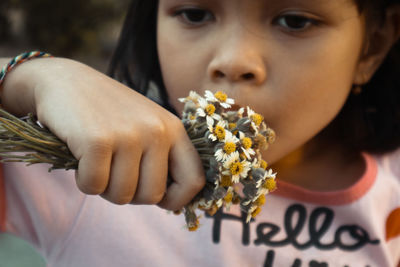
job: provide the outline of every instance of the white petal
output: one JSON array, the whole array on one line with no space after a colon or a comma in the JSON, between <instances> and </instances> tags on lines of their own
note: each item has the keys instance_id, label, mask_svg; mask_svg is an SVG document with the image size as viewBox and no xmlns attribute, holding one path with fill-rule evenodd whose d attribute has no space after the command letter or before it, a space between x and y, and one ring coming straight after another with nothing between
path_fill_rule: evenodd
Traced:
<instances>
[{"instance_id":1,"label":"white petal","mask_svg":"<svg viewBox=\"0 0 400 267\"><path fill-rule=\"evenodd\" d=\"M236 152L231 153L227 158L224 164L224 167L227 169L229 169L231 164L239 159L239 155L238 151L234 151Z\"/></svg>"},{"instance_id":2,"label":"white petal","mask_svg":"<svg viewBox=\"0 0 400 267\"><path fill-rule=\"evenodd\" d=\"M250 159L251 158L247 150L243 148L242 149L242 150L244 153L247 159Z\"/></svg>"},{"instance_id":3,"label":"white petal","mask_svg":"<svg viewBox=\"0 0 400 267\"><path fill-rule=\"evenodd\" d=\"M197 115L201 117L205 117L206 115L205 111L201 108L198 108L196 112Z\"/></svg>"},{"instance_id":4,"label":"white petal","mask_svg":"<svg viewBox=\"0 0 400 267\"><path fill-rule=\"evenodd\" d=\"M213 115L212 113L212 118L218 121L222 120L222 117L218 114L214 113Z\"/></svg>"},{"instance_id":5,"label":"white petal","mask_svg":"<svg viewBox=\"0 0 400 267\"><path fill-rule=\"evenodd\" d=\"M247 106L247 114L249 118L250 116L255 114L255 113L251 108Z\"/></svg>"},{"instance_id":6,"label":"white petal","mask_svg":"<svg viewBox=\"0 0 400 267\"><path fill-rule=\"evenodd\" d=\"M252 217L251 214L252 213L248 213L247 217L246 218L246 223L249 223Z\"/></svg>"},{"instance_id":7,"label":"white petal","mask_svg":"<svg viewBox=\"0 0 400 267\"><path fill-rule=\"evenodd\" d=\"M231 105L235 103L234 100L235 99L229 98L228 97L226 101L224 101L228 104L232 104Z\"/></svg>"},{"instance_id":8,"label":"white petal","mask_svg":"<svg viewBox=\"0 0 400 267\"><path fill-rule=\"evenodd\" d=\"M198 100L196 99L200 98L200 95L198 94L194 91L190 91L189 96L190 98Z\"/></svg>"},{"instance_id":9,"label":"white petal","mask_svg":"<svg viewBox=\"0 0 400 267\"><path fill-rule=\"evenodd\" d=\"M206 121L208 126L210 127L211 125L211 128L214 124L214 121L212 117L208 116L206 116Z\"/></svg>"},{"instance_id":10,"label":"white petal","mask_svg":"<svg viewBox=\"0 0 400 267\"><path fill-rule=\"evenodd\" d=\"M230 171L229 170L226 170L221 172L223 175L230 175Z\"/></svg>"},{"instance_id":11,"label":"white petal","mask_svg":"<svg viewBox=\"0 0 400 267\"><path fill-rule=\"evenodd\" d=\"M251 201L249 199L248 201L244 201L243 204L245 206L249 205Z\"/></svg>"},{"instance_id":12,"label":"white petal","mask_svg":"<svg viewBox=\"0 0 400 267\"><path fill-rule=\"evenodd\" d=\"M208 90L205 91L205 96L208 101L212 101L215 102L217 100L212 92Z\"/></svg>"},{"instance_id":13,"label":"white petal","mask_svg":"<svg viewBox=\"0 0 400 267\"><path fill-rule=\"evenodd\" d=\"M225 154L222 149L218 149L215 153L214 155L217 161L223 161L224 159L224 154Z\"/></svg>"},{"instance_id":14,"label":"white petal","mask_svg":"<svg viewBox=\"0 0 400 267\"><path fill-rule=\"evenodd\" d=\"M217 139L217 137L215 135L211 134L207 137L213 141L216 141Z\"/></svg>"},{"instance_id":15,"label":"white petal","mask_svg":"<svg viewBox=\"0 0 400 267\"><path fill-rule=\"evenodd\" d=\"M226 131L225 134L225 142L229 142L232 136L232 133L230 131Z\"/></svg>"},{"instance_id":16,"label":"white petal","mask_svg":"<svg viewBox=\"0 0 400 267\"><path fill-rule=\"evenodd\" d=\"M226 122L223 120L219 120L221 121L218 121L217 125L222 127L225 128L226 126Z\"/></svg>"},{"instance_id":17,"label":"white petal","mask_svg":"<svg viewBox=\"0 0 400 267\"><path fill-rule=\"evenodd\" d=\"M251 128L252 127L255 133L255 135L257 135L259 131L258 128L254 122L252 120L251 124Z\"/></svg>"},{"instance_id":18,"label":"white petal","mask_svg":"<svg viewBox=\"0 0 400 267\"><path fill-rule=\"evenodd\" d=\"M207 100L203 98L199 97L199 100L198 100L201 107L204 109L208 104Z\"/></svg>"},{"instance_id":19,"label":"white petal","mask_svg":"<svg viewBox=\"0 0 400 267\"><path fill-rule=\"evenodd\" d=\"M236 174L238 175L232 175L232 182L234 183L238 183L240 178L240 175Z\"/></svg>"},{"instance_id":20,"label":"white petal","mask_svg":"<svg viewBox=\"0 0 400 267\"><path fill-rule=\"evenodd\" d=\"M224 108L229 108L232 106L230 104L222 102L222 103L219 104Z\"/></svg>"}]
</instances>

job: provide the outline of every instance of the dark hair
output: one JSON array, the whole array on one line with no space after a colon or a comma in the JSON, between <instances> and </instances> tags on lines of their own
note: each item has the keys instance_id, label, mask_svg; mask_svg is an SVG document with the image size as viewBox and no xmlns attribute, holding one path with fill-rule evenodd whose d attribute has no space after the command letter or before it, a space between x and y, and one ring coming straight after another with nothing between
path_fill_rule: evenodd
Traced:
<instances>
[{"instance_id":1,"label":"dark hair","mask_svg":"<svg viewBox=\"0 0 400 267\"><path fill-rule=\"evenodd\" d=\"M341 142L357 151L364 151L379 154L390 152L400 147L400 41L397 41L391 49L382 64L369 82L362 86L362 93L358 95L351 94L341 111L338 115L325 130L325 133L329 132L326 136L339 138ZM400 0L356 0L360 13L365 13L367 20L367 28L369 23L374 22L379 24L383 22L385 18L385 11L391 5L400 4Z\"/></svg>"},{"instance_id":2,"label":"dark hair","mask_svg":"<svg viewBox=\"0 0 400 267\"><path fill-rule=\"evenodd\" d=\"M169 102L167 92L163 82L158 58L156 37L157 17L158 0L148 0L144 1L138 0L133 0L128 10L119 40L110 63L108 74L144 95L148 93L150 82L154 82L158 89L160 96L160 103L166 108L176 114Z\"/></svg>"},{"instance_id":3,"label":"dark hair","mask_svg":"<svg viewBox=\"0 0 400 267\"><path fill-rule=\"evenodd\" d=\"M339 138L340 142L357 151L366 151L372 153L384 153L392 151L400 146L400 42L396 42L381 66L370 81L363 86L362 94L356 95L350 95L338 116L321 132L321 136ZM146 95L151 82L155 83L159 90L161 104L170 111L176 113L169 103L166 89L163 82L157 53L156 38L157 16L158 0L133 0L127 14L120 37L119 41L110 64L109 75L123 82L135 90ZM400 0L354 0L358 7L360 14L365 14L368 22L384 22L385 12L389 5L400 4Z\"/></svg>"}]
</instances>

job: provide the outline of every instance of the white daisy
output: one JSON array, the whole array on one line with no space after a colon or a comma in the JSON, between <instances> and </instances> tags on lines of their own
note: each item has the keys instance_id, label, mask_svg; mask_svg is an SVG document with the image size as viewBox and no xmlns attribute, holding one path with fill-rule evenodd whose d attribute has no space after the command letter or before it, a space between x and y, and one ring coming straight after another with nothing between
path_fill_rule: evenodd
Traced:
<instances>
[{"instance_id":1,"label":"white daisy","mask_svg":"<svg viewBox=\"0 0 400 267\"><path fill-rule=\"evenodd\" d=\"M197 115L201 117L206 117L208 124L208 121L215 120L219 121L222 119L220 115L216 113L215 112L216 108L213 104L209 103L206 99L202 98L199 98L199 106L200 106L197 110Z\"/></svg>"},{"instance_id":2,"label":"white daisy","mask_svg":"<svg viewBox=\"0 0 400 267\"><path fill-rule=\"evenodd\" d=\"M229 187L227 191L227 193L224 198L225 206L225 208L229 211L232 204L233 197L234 193L234 191L233 187Z\"/></svg>"},{"instance_id":3,"label":"white daisy","mask_svg":"<svg viewBox=\"0 0 400 267\"><path fill-rule=\"evenodd\" d=\"M227 131L225 130L226 122L222 120L220 120L214 128L213 123L209 124L207 121L208 129L210 133L208 137L210 139L213 141L220 140L224 140L225 136L225 135Z\"/></svg>"},{"instance_id":4,"label":"white daisy","mask_svg":"<svg viewBox=\"0 0 400 267\"><path fill-rule=\"evenodd\" d=\"M222 174L227 175L231 175L232 177L232 182L234 183L238 183L240 179L241 178L245 178L251 168L251 163L245 160L241 161L240 160L238 151L235 151L228 156L226 160L223 164L224 169L226 170L222 172Z\"/></svg>"},{"instance_id":5,"label":"white daisy","mask_svg":"<svg viewBox=\"0 0 400 267\"><path fill-rule=\"evenodd\" d=\"M243 132L239 132L239 136L241 144L241 149L245 155L247 159L251 160L251 156L255 155L255 151L251 148L252 146L252 139L248 137L247 138Z\"/></svg>"},{"instance_id":6,"label":"white daisy","mask_svg":"<svg viewBox=\"0 0 400 267\"><path fill-rule=\"evenodd\" d=\"M273 173L272 169L269 169L265 171L263 178L258 180L256 184L257 189L258 188L263 184L265 180L270 178L275 179L276 177L276 173Z\"/></svg>"},{"instance_id":7,"label":"white daisy","mask_svg":"<svg viewBox=\"0 0 400 267\"><path fill-rule=\"evenodd\" d=\"M228 98L226 94L224 92L220 91L219 91L214 94L211 91L207 90L205 92L206 101L207 100L211 102L218 102L222 107L226 108L230 108L233 103L234 105L234 100L230 98Z\"/></svg>"},{"instance_id":8,"label":"white daisy","mask_svg":"<svg viewBox=\"0 0 400 267\"><path fill-rule=\"evenodd\" d=\"M244 112L244 108L242 106L237 112L238 115L241 119L242 117Z\"/></svg>"},{"instance_id":9,"label":"white daisy","mask_svg":"<svg viewBox=\"0 0 400 267\"><path fill-rule=\"evenodd\" d=\"M253 217L253 213L257 208L258 207L254 205L252 206L251 206L247 212L246 223L248 223L251 219Z\"/></svg>"},{"instance_id":10,"label":"white daisy","mask_svg":"<svg viewBox=\"0 0 400 267\"><path fill-rule=\"evenodd\" d=\"M230 154L236 151L237 145L236 145L239 141L240 140L229 131L225 131L225 136L222 147L216 151L214 155L217 161L225 161Z\"/></svg>"},{"instance_id":11,"label":"white daisy","mask_svg":"<svg viewBox=\"0 0 400 267\"><path fill-rule=\"evenodd\" d=\"M259 127L263 121L264 120L263 116L253 111L251 108L247 107L247 115L250 119L251 121L251 125L256 134L259 132Z\"/></svg>"},{"instance_id":12,"label":"white daisy","mask_svg":"<svg viewBox=\"0 0 400 267\"><path fill-rule=\"evenodd\" d=\"M179 101L184 103L189 102L197 103L198 101L201 97L201 96L194 91L190 91L189 96L184 98L178 98Z\"/></svg>"}]
</instances>

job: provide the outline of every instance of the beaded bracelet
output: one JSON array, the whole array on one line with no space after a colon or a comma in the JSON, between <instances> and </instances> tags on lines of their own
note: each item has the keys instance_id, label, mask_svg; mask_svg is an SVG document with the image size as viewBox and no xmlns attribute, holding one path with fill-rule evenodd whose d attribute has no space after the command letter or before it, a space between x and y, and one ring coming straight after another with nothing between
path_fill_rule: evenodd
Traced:
<instances>
[{"instance_id":1,"label":"beaded bracelet","mask_svg":"<svg viewBox=\"0 0 400 267\"><path fill-rule=\"evenodd\" d=\"M22 63L26 61L34 58L47 57L53 57L50 54L38 51L34 51L30 52L26 52L19 55L12 59L8 64L3 67L0 73L0 88L2 84L3 83L7 73L11 71L13 68Z\"/></svg>"}]
</instances>

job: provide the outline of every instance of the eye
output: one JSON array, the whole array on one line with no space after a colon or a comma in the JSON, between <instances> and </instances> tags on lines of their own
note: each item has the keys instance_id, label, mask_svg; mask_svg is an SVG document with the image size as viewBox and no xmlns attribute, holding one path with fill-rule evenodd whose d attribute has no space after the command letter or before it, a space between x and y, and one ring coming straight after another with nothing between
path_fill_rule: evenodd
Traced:
<instances>
[{"instance_id":1,"label":"eye","mask_svg":"<svg viewBox=\"0 0 400 267\"><path fill-rule=\"evenodd\" d=\"M296 32L297 31L303 31L313 26L318 25L319 22L317 20L303 16L299 15L285 15L280 17L279 17L276 22L279 25L287 29L287 30Z\"/></svg>"},{"instance_id":2,"label":"eye","mask_svg":"<svg viewBox=\"0 0 400 267\"><path fill-rule=\"evenodd\" d=\"M214 19L214 17L212 13L204 9L198 8L194 8L190 7L192 8L187 8L181 9L175 12L174 15L180 17L183 22L192 25L196 26L201 25L205 23Z\"/></svg>"}]
</instances>

